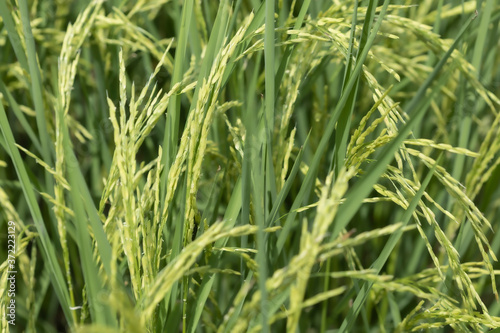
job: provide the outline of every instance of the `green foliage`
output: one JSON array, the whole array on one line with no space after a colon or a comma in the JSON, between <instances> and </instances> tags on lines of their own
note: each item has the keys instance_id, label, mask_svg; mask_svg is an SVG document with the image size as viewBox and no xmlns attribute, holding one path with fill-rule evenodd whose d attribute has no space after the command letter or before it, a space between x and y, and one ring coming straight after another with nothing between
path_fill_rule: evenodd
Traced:
<instances>
[{"instance_id":1,"label":"green foliage","mask_svg":"<svg viewBox=\"0 0 500 333\"><path fill-rule=\"evenodd\" d=\"M55 1L0 0L0 235L6 235L9 220L15 222L16 327L8 324L8 238L0 237L0 308L2 332L166 332L375 332L438 331L477 332L500 327L500 309L496 284L499 251L500 167L500 5L493 0L456 2L448 1L349 1L162 0L65 2Z\"/></svg>"}]
</instances>

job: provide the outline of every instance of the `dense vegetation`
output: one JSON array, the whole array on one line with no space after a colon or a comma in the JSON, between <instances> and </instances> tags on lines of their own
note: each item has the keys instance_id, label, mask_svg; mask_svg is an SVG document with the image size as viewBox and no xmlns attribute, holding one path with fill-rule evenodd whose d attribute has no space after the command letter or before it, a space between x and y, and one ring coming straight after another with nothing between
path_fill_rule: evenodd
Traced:
<instances>
[{"instance_id":1,"label":"dense vegetation","mask_svg":"<svg viewBox=\"0 0 500 333\"><path fill-rule=\"evenodd\" d=\"M462 1L218 0L110 0L106 1L0 0L0 245L0 307L2 332L283 332L404 332L408 331L477 332L500 327L500 307L495 278L500 272L495 254L500 253L500 54L500 4L494 0ZM16 268L16 326L9 325L9 271ZM8 266L8 221L15 222L15 266Z\"/></svg>"}]
</instances>

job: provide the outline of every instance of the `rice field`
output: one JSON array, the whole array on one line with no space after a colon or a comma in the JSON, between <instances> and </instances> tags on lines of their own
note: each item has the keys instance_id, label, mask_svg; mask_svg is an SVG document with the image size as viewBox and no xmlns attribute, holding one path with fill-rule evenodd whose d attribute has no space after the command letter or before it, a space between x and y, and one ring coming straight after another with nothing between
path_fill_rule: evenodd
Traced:
<instances>
[{"instance_id":1,"label":"rice field","mask_svg":"<svg viewBox=\"0 0 500 333\"><path fill-rule=\"evenodd\" d=\"M498 298L500 231L500 5L497 1L323 0L136 0L78 1L0 0L0 327L2 332L232 332L484 332L500 328L500 305Z\"/></svg>"}]
</instances>

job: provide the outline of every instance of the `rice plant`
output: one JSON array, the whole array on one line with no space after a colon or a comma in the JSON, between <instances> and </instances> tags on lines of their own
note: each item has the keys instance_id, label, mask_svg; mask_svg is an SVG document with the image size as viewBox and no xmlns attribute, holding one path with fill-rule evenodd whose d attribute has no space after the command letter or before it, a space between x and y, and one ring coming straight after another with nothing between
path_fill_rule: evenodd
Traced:
<instances>
[{"instance_id":1,"label":"rice plant","mask_svg":"<svg viewBox=\"0 0 500 333\"><path fill-rule=\"evenodd\" d=\"M54 1L0 0L0 253L0 326L3 332L437 332L480 332L500 328L500 309L495 276L500 274L496 255L500 250L499 221L500 195L500 4L493 0L461 1L220 0L126 0Z\"/></svg>"}]
</instances>

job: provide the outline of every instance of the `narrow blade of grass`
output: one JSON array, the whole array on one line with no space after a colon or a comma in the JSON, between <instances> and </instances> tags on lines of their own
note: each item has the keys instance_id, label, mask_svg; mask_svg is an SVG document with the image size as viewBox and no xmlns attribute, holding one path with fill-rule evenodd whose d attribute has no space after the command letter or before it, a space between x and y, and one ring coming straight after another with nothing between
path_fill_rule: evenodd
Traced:
<instances>
[{"instance_id":1,"label":"narrow blade of grass","mask_svg":"<svg viewBox=\"0 0 500 333\"><path fill-rule=\"evenodd\" d=\"M0 103L0 127L10 156L12 160L33 220L38 232L40 240L41 252L44 262L50 269L51 282L54 287L57 297L60 303L66 319L70 326L74 325L72 314L70 308L70 302L68 290L65 281L64 276L58 262L55 249L46 229L43 218L28 175L22 159L18 149L12 132L2 103Z\"/></svg>"},{"instance_id":2,"label":"narrow blade of grass","mask_svg":"<svg viewBox=\"0 0 500 333\"><path fill-rule=\"evenodd\" d=\"M162 193L166 194L166 185L168 172L171 164L175 157L177 150L179 134L180 118L180 97L176 93L169 101L165 134L164 132L163 148L165 152L163 161L164 171L162 175L161 184ZM179 39L176 50L174 69L171 85L173 85L181 81L187 61L186 56L189 32L191 26L190 21L194 11L194 0L187 0L184 4L182 11L182 18L181 18ZM163 202L162 204L162 211L163 209Z\"/></svg>"},{"instance_id":3,"label":"narrow blade of grass","mask_svg":"<svg viewBox=\"0 0 500 333\"><path fill-rule=\"evenodd\" d=\"M17 32L14 20L13 19L12 14L10 9L8 9L6 0L0 0L0 15L2 16L4 25L7 30L8 36L17 58L22 68L28 72L29 72L29 67L27 58L24 50L22 46L20 37Z\"/></svg>"},{"instance_id":4,"label":"narrow blade of grass","mask_svg":"<svg viewBox=\"0 0 500 333\"><path fill-rule=\"evenodd\" d=\"M38 64L35 44L29 17L28 5L26 0L19 0L19 6L27 51L27 56L31 81L31 91L36 113L36 117L40 140L42 148L42 156L45 162L50 165L52 164L52 146L49 145L49 137L47 129L47 124L43 99L41 76ZM52 188L52 183L50 175L46 172L46 184L48 188Z\"/></svg>"}]
</instances>

